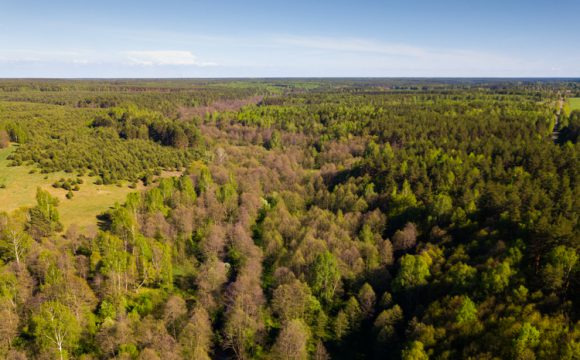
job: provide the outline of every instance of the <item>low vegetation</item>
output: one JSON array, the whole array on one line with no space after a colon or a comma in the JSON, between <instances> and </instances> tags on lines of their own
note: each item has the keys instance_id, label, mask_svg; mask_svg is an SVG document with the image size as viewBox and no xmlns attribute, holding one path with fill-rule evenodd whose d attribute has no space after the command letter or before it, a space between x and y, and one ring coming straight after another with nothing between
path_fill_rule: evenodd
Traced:
<instances>
[{"instance_id":1,"label":"low vegetation","mask_svg":"<svg viewBox=\"0 0 580 360\"><path fill-rule=\"evenodd\" d=\"M576 98L572 98L568 99L568 100L570 107L571 110L580 110L580 97L574 97Z\"/></svg>"},{"instance_id":2,"label":"low vegetation","mask_svg":"<svg viewBox=\"0 0 580 360\"><path fill-rule=\"evenodd\" d=\"M74 192L74 198L66 199L67 190L60 187L55 188L53 184L60 184L60 180L71 175L63 172L58 172L43 174L35 166L9 166L11 161L6 159L15 148L0 149L0 199L0 212L11 212L23 207L29 207L34 206L36 189L40 187L61 200L59 207L64 228L74 224L81 230L90 230L94 232L96 228L97 215L105 211L116 202L122 203L130 192L136 191L128 187L126 182L123 186L109 185L95 185L96 177L83 176L74 178L75 182L81 182L78 190ZM137 189L143 189L142 185Z\"/></svg>"}]
</instances>

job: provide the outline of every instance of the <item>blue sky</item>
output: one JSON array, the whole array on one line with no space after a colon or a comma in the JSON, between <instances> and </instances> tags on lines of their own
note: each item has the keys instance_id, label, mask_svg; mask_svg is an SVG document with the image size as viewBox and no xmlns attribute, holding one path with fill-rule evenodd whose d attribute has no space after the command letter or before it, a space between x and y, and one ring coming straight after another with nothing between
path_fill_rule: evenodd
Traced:
<instances>
[{"instance_id":1,"label":"blue sky","mask_svg":"<svg viewBox=\"0 0 580 360\"><path fill-rule=\"evenodd\" d=\"M0 77L217 77L402 76L517 77L580 77L580 0L447 0L367 1L316 0L177 1L173 0L109 1L55 1L0 0Z\"/></svg>"}]
</instances>

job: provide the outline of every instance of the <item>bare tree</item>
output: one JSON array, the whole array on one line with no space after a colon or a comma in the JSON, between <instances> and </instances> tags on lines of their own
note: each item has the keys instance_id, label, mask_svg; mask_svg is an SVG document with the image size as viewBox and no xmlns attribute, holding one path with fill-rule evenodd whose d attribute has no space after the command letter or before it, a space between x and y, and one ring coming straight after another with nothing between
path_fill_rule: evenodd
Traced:
<instances>
[{"instance_id":1,"label":"bare tree","mask_svg":"<svg viewBox=\"0 0 580 360\"><path fill-rule=\"evenodd\" d=\"M404 230L399 230L394 234L393 239L393 246L394 250L407 250L412 248L416 245L418 232L415 224L410 222L405 225Z\"/></svg>"},{"instance_id":2,"label":"bare tree","mask_svg":"<svg viewBox=\"0 0 580 360\"><path fill-rule=\"evenodd\" d=\"M177 339L177 328L179 328L180 323L183 318L187 313L187 309L186 304L182 297L178 295L171 295L165 304L163 316L166 326L171 329L171 332L174 338Z\"/></svg>"},{"instance_id":3,"label":"bare tree","mask_svg":"<svg viewBox=\"0 0 580 360\"><path fill-rule=\"evenodd\" d=\"M197 306L193 311L189 321L182 331L179 337L179 342L181 346L184 358L190 359L209 360L210 358L209 354L211 350L212 328L208 313L203 307Z\"/></svg>"},{"instance_id":4,"label":"bare tree","mask_svg":"<svg viewBox=\"0 0 580 360\"><path fill-rule=\"evenodd\" d=\"M308 327L300 320L296 319L290 321L282 330L279 335L273 348L273 358L281 360L304 360L308 359L307 344L310 337Z\"/></svg>"}]
</instances>

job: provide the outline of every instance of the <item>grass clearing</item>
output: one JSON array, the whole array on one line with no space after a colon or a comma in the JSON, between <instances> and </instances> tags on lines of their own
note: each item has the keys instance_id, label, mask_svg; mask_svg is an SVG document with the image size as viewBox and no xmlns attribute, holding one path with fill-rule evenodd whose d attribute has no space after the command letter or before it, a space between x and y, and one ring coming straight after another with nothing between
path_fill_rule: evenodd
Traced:
<instances>
[{"instance_id":1,"label":"grass clearing","mask_svg":"<svg viewBox=\"0 0 580 360\"><path fill-rule=\"evenodd\" d=\"M54 188L52 184L62 178L75 178L77 174L61 172L43 174L34 166L22 166L12 167L8 166L10 162L7 158L17 147L13 145L8 148L0 149L0 184L6 187L0 189L0 211L10 212L21 207L30 207L36 204L35 196L37 187L47 190L53 195L59 198L60 202L58 207L61 220L65 229L72 224L77 224L81 230L86 231L96 227L97 221L96 216L108 209L117 202L122 203L130 192L144 189L143 184L139 183L137 189L131 189L126 182L123 186L111 185L94 185L95 177L82 176L84 182L80 187L80 191L74 191L74 196L71 200L66 198L67 190ZM180 172L167 172L161 176L178 176ZM35 168L36 173L29 173Z\"/></svg>"},{"instance_id":2,"label":"grass clearing","mask_svg":"<svg viewBox=\"0 0 580 360\"><path fill-rule=\"evenodd\" d=\"M568 100L570 107L570 109L571 111L576 110L580 110L580 97L575 97L577 98L569 98Z\"/></svg>"}]
</instances>

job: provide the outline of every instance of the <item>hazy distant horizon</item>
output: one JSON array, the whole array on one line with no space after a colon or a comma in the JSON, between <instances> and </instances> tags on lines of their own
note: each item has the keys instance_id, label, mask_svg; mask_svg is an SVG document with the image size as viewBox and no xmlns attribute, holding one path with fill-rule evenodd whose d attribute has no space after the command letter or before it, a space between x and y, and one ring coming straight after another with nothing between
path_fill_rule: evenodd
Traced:
<instances>
[{"instance_id":1,"label":"hazy distant horizon","mask_svg":"<svg viewBox=\"0 0 580 360\"><path fill-rule=\"evenodd\" d=\"M449 76L363 76L360 77L354 76L286 76L270 77L266 76L262 77L225 76L221 77L218 76L214 77L0 77L0 80L28 80L32 81L36 80L75 81L82 81L133 80L137 81L142 80L172 80L177 81L181 80L185 81L190 80L287 80L362 80L360 81L369 80L441 80L539 80L580 81L580 76L543 77L541 76L517 77L477 77L459 76L455 77Z\"/></svg>"}]
</instances>

